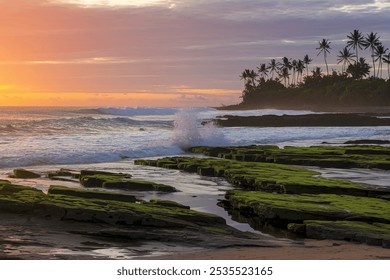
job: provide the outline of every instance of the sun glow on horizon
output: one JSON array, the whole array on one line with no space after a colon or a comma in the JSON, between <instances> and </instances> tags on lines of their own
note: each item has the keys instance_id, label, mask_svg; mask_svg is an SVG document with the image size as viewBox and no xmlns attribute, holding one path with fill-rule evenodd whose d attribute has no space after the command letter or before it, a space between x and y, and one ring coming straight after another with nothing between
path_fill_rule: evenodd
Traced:
<instances>
[{"instance_id":1,"label":"sun glow on horizon","mask_svg":"<svg viewBox=\"0 0 390 280\"><path fill-rule=\"evenodd\" d=\"M181 91L177 91L173 93L131 92L127 93L111 93L59 92L27 93L7 93L5 89L0 95L0 106L53 106L72 107L76 106L87 107L104 106L127 107L132 107L136 106L141 107L186 107L199 106L197 107L220 105L221 102L213 97L213 93L221 94L223 90L213 89L209 89L213 92L206 92L209 90L194 90L188 89ZM226 96L229 100L238 94L227 91Z\"/></svg>"},{"instance_id":2,"label":"sun glow on horizon","mask_svg":"<svg viewBox=\"0 0 390 280\"><path fill-rule=\"evenodd\" d=\"M139 7L150 6L161 5L159 6L165 5L169 7L173 7L174 5L173 1L153 0L134 0L130 1L126 0L52 0L53 2L57 2L69 4L74 4L83 6L87 7L102 6L117 7L134 6Z\"/></svg>"}]
</instances>

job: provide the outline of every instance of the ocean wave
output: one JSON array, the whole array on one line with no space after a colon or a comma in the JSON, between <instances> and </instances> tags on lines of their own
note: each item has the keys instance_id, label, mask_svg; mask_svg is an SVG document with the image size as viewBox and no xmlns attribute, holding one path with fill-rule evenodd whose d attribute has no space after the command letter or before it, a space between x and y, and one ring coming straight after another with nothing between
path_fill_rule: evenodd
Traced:
<instances>
[{"instance_id":1,"label":"ocean wave","mask_svg":"<svg viewBox=\"0 0 390 280\"><path fill-rule=\"evenodd\" d=\"M164 128L169 128L173 126L172 121L166 120L138 120L127 117L96 117L87 116L83 117L70 117L54 119L35 120L14 122L0 127L0 134L16 134L20 133L27 134L31 133L34 134L40 134L53 133L70 134L84 132L95 132L111 130L120 130L136 128L136 129L149 127Z\"/></svg>"},{"instance_id":2,"label":"ocean wave","mask_svg":"<svg viewBox=\"0 0 390 280\"><path fill-rule=\"evenodd\" d=\"M8 168L19 167L36 166L55 165L78 164L113 162L128 159L146 158L149 157L162 156L179 155L185 153L178 146L169 144L165 146L158 145L145 148L146 147L137 147L133 148L122 145L119 147L108 147L92 145L89 147L84 143L80 143L79 147L73 146L65 146L60 149L50 146L44 150L26 150L25 154L22 158L17 154L5 156L0 156L0 168Z\"/></svg>"},{"instance_id":3,"label":"ocean wave","mask_svg":"<svg viewBox=\"0 0 390 280\"><path fill-rule=\"evenodd\" d=\"M99 113L108 115L121 116L146 116L167 115L173 115L177 113L180 109L176 108L163 108L141 107L132 107L126 108L112 107L108 107L106 108L100 108L96 109Z\"/></svg>"}]
</instances>

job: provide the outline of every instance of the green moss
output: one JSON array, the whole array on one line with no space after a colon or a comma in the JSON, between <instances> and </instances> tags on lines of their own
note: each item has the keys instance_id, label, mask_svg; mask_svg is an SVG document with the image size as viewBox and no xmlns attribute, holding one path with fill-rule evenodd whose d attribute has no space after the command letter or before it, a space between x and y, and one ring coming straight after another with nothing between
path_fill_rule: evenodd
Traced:
<instances>
[{"instance_id":1,"label":"green moss","mask_svg":"<svg viewBox=\"0 0 390 280\"><path fill-rule=\"evenodd\" d=\"M390 224L376 223L371 224L357 221L328 221L308 220L310 221L303 221L306 228L305 233L307 237L321 239L325 238L342 240L355 241L369 244L370 245L378 245L386 248L390 248Z\"/></svg>"},{"instance_id":2,"label":"green moss","mask_svg":"<svg viewBox=\"0 0 390 280\"><path fill-rule=\"evenodd\" d=\"M59 186L54 186L50 187L48 196L38 190L29 187L7 184L0 185L0 208L2 211L40 215L48 217L55 217L66 220L74 220L84 222L100 222L112 224L134 225L138 225L162 227L202 227L206 225L212 227L225 226L225 220L218 216L191 210L186 206L170 201L165 201L155 200L151 202L134 203L133 198L129 201L126 200L131 196L99 191L75 189Z\"/></svg>"},{"instance_id":3,"label":"green moss","mask_svg":"<svg viewBox=\"0 0 390 280\"><path fill-rule=\"evenodd\" d=\"M274 163L298 165L344 168L358 167L359 168L376 168L390 170L390 147L370 145L356 145L354 146L323 146L301 147L293 147L287 146L281 149L275 146L257 146L235 147L195 147L190 149L191 152L197 153L201 153L208 156L220 157L226 159L232 159L240 161L270 162Z\"/></svg>"},{"instance_id":4,"label":"green moss","mask_svg":"<svg viewBox=\"0 0 390 280\"><path fill-rule=\"evenodd\" d=\"M127 174L115 174L112 173L108 174L82 175L80 181L82 185L88 188L95 187L93 188L98 188L117 189L133 191L146 191L169 192L173 192L177 191L174 187L162 184L159 184L152 182L133 180L131 180Z\"/></svg>"},{"instance_id":5,"label":"green moss","mask_svg":"<svg viewBox=\"0 0 390 280\"><path fill-rule=\"evenodd\" d=\"M319 177L319 173L302 168L279 164L256 162L244 162L222 159L206 158L174 157L168 159L179 169L191 172L196 172L201 175L208 176L221 176L234 185L251 190L259 190L282 193L327 193L348 194L360 196L368 196L371 192L359 184L340 179L328 179ZM156 166L156 161L150 160L136 161L137 164ZM165 158L161 160L168 161ZM380 193L384 195L387 193Z\"/></svg>"},{"instance_id":6,"label":"green moss","mask_svg":"<svg viewBox=\"0 0 390 280\"><path fill-rule=\"evenodd\" d=\"M162 200L155 199L151 199L150 202L152 204L163 206L165 207L176 208L190 209L190 207L185 205L183 205L174 201Z\"/></svg>"},{"instance_id":7,"label":"green moss","mask_svg":"<svg viewBox=\"0 0 390 280\"><path fill-rule=\"evenodd\" d=\"M62 186L50 186L48 193L50 195L58 195L58 194L62 195L73 196L77 197L95 199L110 200L128 202L136 202L136 198L133 196L129 195L125 195L111 192L101 191L96 191L80 189L64 187Z\"/></svg>"},{"instance_id":8,"label":"green moss","mask_svg":"<svg viewBox=\"0 0 390 280\"><path fill-rule=\"evenodd\" d=\"M81 175L80 178L80 182L83 186L88 187L103 188L104 183L110 183L115 182L113 183L121 182L125 182L129 180L129 179L121 174L96 174L92 175Z\"/></svg>"},{"instance_id":9,"label":"green moss","mask_svg":"<svg viewBox=\"0 0 390 280\"><path fill-rule=\"evenodd\" d=\"M273 220L279 222L287 223L306 220L346 220L350 219L364 221L390 223L389 201L373 198L329 194L309 195L299 195L275 194L260 192L252 192L236 190L227 191L226 198L233 208L254 214L264 220Z\"/></svg>"},{"instance_id":10,"label":"green moss","mask_svg":"<svg viewBox=\"0 0 390 280\"><path fill-rule=\"evenodd\" d=\"M1 178L0 182L0 186L6 184L11 184L11 182L7 180L2 180Z\"/></svg>"},{"instance_id":11,"label":"green moss","mask_svg":"<svg viewBox=\"0 0 390 280\"><path fill-rule=\"evenodd\" d=\"M13 174L8 177L22 179L30 179L37 178L41 177L41 175L37 173L23 169L14 169L13 172Z\"/></svg>"}]
</instances>

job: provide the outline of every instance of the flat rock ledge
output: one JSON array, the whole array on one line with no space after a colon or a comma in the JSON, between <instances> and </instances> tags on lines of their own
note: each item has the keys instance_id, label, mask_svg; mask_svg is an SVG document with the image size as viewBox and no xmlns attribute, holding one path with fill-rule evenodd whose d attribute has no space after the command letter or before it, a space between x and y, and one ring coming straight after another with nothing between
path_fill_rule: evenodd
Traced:
<instances>
[{"instance_id":1,"label":"flat rock ledge","mask_svg":"<svg viewBox=\"0 0 390 280\"><path fill-rule=\"evenodd\" d=\"M224 219L215 215L192 210L187 206L171 201L161 200L141 201L132 196L109 192L84 189L77 189L60 186L51 186L47 194L33 188L10 183L4 179L0 183L0 213L7 213L41 218L48 222L48 228L51 222L74 222L84 224L90 224L92 229L96 228L96 225L104 225L104 230L87 230L83 227L77 234L115 239L119 239L172 242L207 248L237 246L264 246L268 247L281 246L276 241L254 234L241 232L227 225ZM64 232L66 228L64 223Z\"/></svg>"},{"instance_id":2,"label":"flat rock ledge","mask_svg":"<svg viewBox=\"0 0 390 280\"><path fill-rule=\"evenodd\" d=\"M187 172L193 172L205 176L216 176L223 177L238 188L226 192L225 199L218 204L223 207L232 215L233 219L250 224L255 229L261 229L269 225L306 237L320 239L330 239L355 241L389 248L390 228L390 210L389 191L369 189L362 185L345 180L321 178L320 174L306 169L288 165L263 162L244 161L240 158L223 159L209 158L172 157L155 160L136 160L136 164L183 170ZM212 148L200 147L192 150L200 149L214 155L216 151L228 153L231 148L217 147ZM360 148L356 148L359 154L364 154ZM328 149L329 154L339 152ZM248 148L241 148L237 147L233 149L245 149L248 153ZM373 147L373 151L382 149ZM252 147L257 151L258 147ZM365 148L371 152L371 148ZM315 149L311 152L316 153Z\"/></svg>"}]
</instances>

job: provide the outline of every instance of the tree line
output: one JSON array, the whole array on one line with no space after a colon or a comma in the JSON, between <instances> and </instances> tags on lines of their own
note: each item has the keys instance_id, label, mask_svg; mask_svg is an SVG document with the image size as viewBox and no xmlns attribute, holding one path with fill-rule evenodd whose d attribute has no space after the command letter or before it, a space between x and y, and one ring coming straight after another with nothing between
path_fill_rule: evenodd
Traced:
<instances>
[{"instance_id":1,"label":"tree line","mask_svg":"<svg viewBox=\"0 0 390 280\"><path fill-rule=\"evenodd\" d=\"M328 57L331 53L332 48L329 39L323 39L319 41L316 50L318 51L317 56L323 55L326 71L325 75L320 67L314 67L309 73L309 66L313 60L308 54L298 59L292 59L285 56L281 60L271 59L269 63L261 63L257 70L245 69L240 76L241 80L244 80L245 86L242 96L244 103L258 99L261 94L265 92L282 92L288 90L291 92L299 92L295 89L308 92L312 89L321 86L333 85L336 83L344 83L342 93L349 90L345 82L354 83L353 81L374 80L384 89L381 92L387 90L386 84L390 84L390 54L389 49L384 46L377 33L371 32L364 36L359 30L356 29L347 35L346 45L337 55L337 64L341 64L341 72L334 70L329 74ZM361 54L362 50L367 50L373 61L367 61ZM384 84L383 73L384 64L387 64L387 83Z\"/></svg>"},{"instance_id":2,"label":"tree line","mask_svg":"<svg viewBox=\"0 0 390 280\"><path fill-rule=\"evenodd\" d=\"M340 75L346 75L354 79L361 79L370 75L370 68L373 68L372 77L377 78L382 77L383 69L383 64L387 64L388 79L390 79L390 54L389 49L384 47L377 33L372 32L364 36L359 30L355 30L347 35L347 45L337 54L337 64L342 64L342 70ZM257 71L246 69L241 73L240 78L245 81L245 86L252 89L256 87L258 82L269 79L277 81L283 81L285 87L295 86L304 83L305 79L309 76L309 66L313 60L307 53L302 59L294 59L283 57L280 62L273 58L268 64L262 63L257 67ZM325 38L318 42L318 52L317 56L323 53L323 57L326 67L326 75L329 75L329 69L327 59L331 51L331 42ZM359 57L359 50L369 49L372 59L372 66L370 66L363 57ZM315 67L310 73L315 76L324 76L320 67ZM306 72L306 76L302 77L304 72Z\"/></svg>"}]
</instances>

